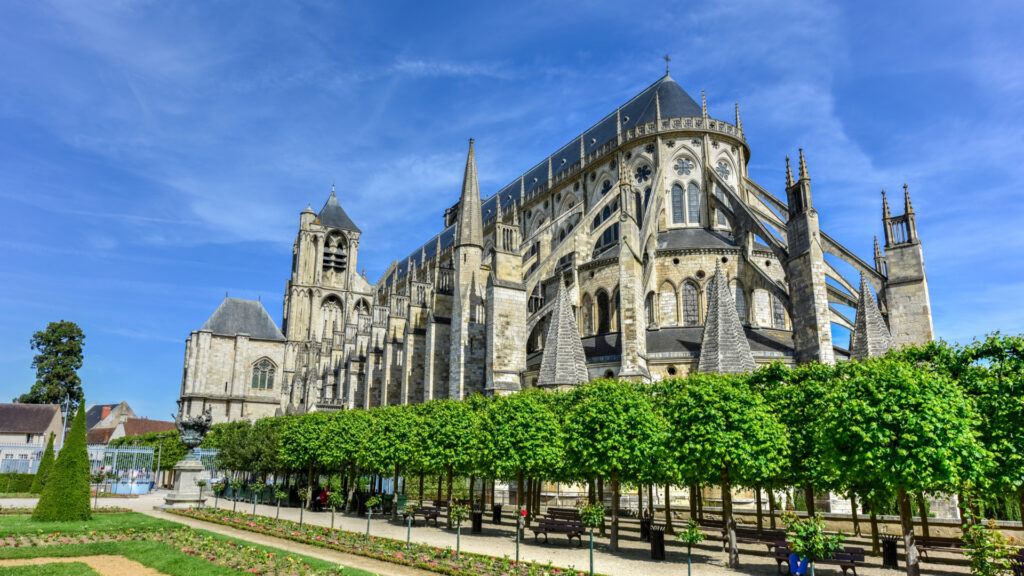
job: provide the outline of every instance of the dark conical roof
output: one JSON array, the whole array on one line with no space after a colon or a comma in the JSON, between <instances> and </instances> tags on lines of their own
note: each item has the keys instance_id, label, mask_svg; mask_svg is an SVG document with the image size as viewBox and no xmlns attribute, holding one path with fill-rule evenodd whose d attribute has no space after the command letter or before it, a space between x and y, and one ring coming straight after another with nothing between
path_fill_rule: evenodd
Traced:
<instances>
[{"instance_id":1,"label":"dark conical roof","mask_svg":"<svg viewBox=\"0 0 1024 576\"><path fill-rule=\"evenodd\" d=\"M872 294L866 280L862 274L858 303L856 310L855 327L851 335L851 343L850 350L852 358L861 359L882 355L894 347L893 339L878 308L875 298Z\"/></svg>"},{"instance_id":2,"label":"dark conical roof","mask_svg":"<svg viewBox=\"0 0 1024 576\"><path fill-rule=\"evenodd\" d=\"M284 341L285 337L260 302L256 301L226 297L219 307L203 325L201 330L210 331L217 335L232 336L243 334L259 339Z\"/></svg>"},{"instance_id":3,"label":"dark conical roof","mask_svg":"<svg viewBox=\"0 0 1024 576\"><path fill-rule=\"evenodd\" d=\"M571 302L563 283L559 279L559 286L545 339L542 360L537 382L539 386L551 386L555 387L574 386L585 382L589 379L585 355Z\"/></svg>"},{"instance_id":4,"label":"dark conical roof","mask_svg":"<svg viewBox=\"0 0 1024 576\"><path fill-rule=\"evenodd\" d=\"M741 373L754 371L755 367L749 344L738 316L734 298L730 291L725 277L720 267L716 265L715 275L711 281L713 285L708 295L707 313L698 363L698 371L703 372L730 373Z\"/></svg>"},{"instance_id":5,"label":"dark conical roof","mask_svg":"<svg viewBox=\"0 0 1024 576\"><path fill-rule=\"evenodd\" d=\"M349 217L340 204L332 188L331 195L320 212L317 217L319 223L327 227L332 228L360 232L360 230Z\"/></svg>"}]
</instances>

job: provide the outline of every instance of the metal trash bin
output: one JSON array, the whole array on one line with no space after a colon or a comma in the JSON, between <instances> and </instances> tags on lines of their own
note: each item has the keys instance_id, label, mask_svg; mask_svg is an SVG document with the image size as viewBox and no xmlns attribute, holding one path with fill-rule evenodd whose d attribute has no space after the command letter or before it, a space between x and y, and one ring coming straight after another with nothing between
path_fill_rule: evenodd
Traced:
<instances>
[{"instance_id":1,"label":"metal trash bin","mask_svg":"<svg viewBox=\"0 0 1024 576\"><path fill-rule=\"evenodd\" d=\"M651 538L651 533L652 519L649 517L640 517L640 538L645 541L649 541Z\"/></svg>"},{"instance_id":2,"label":"metal trash bin","mask_svg":"<svg viewBox=\"0 0 1024 576\"><path fill-rule=\"evenodd\" d=\"M503 505L501 504L492 505L492 523L497 524L501 524L502 509Z\"/></svg>"},{"instance_id":3,"label":"metal trash bin","mask_svg":"<svg viewBox=\"0 0 1024 576\"><path fill-rule=\"evenodd\" d=\"M482 522L483 514L482 510L474 509L471 515L471 534L482 534Z\"/></svg>"},{"instance_id":4,"label":"metal trash bin","mask_svg":"<svg viewBox=\"0 0 1024 576\"><path fill-rule=\"evenodd\" d=\"M650 528L651 558L653 560L665 560L665 542L664 537L665 529L665 525L652 524Z\"/></svg>"},{"instance_id":5,"label":"metal trash bin","mask_svg":"<svg viewBox=\"0 0 1024 576\"><path fill-rule=\"evenodd\" d=\"M898 570L898 537L894 535L881 535L882 555L882 565L883 569L891 569Z\"/></svg>"}]
</instances>

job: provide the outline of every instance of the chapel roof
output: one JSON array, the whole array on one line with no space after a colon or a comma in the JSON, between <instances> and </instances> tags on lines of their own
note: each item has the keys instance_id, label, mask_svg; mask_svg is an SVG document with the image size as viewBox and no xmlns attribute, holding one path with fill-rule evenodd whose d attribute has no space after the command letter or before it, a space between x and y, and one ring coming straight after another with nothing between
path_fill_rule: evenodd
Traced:
<instances>
[{"instance_id":1,"label":"chapel roof","mask_svg":"<svg viewBox=\"0 0 1024 576\"><path fill-rule=\"evenodd\" d=\"M240 334L245 334L252 338L267 340L285 341L285 337L259 301L226 297L217 309L202 326L201 330L224 336L234 336Z\"/></svg>"},{"instance_id":2,"label":"chapel roof","mask_svg":"<svg viewBox=\"0 0 1024 576\"><path fill-rule=\"evenodd\" d=\"M332 187L331 194L324 206L319 213L317 217L318 222L326 227L357 232L361 232L341 206Z\"/></svg>"}]
</instances>

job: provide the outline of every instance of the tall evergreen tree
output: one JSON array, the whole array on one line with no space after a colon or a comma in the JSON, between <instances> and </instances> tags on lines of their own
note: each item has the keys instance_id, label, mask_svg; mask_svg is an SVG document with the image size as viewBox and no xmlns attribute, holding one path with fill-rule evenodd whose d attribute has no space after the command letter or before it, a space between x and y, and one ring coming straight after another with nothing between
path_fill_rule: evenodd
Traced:
<instances>
[{"instance_id":1,"label":"tall evergreen tree","mask_svg":"<svg viewBox=\"0 0 1024 576\"><path fill-rule=\"evenodd\" d=\"M70 398L70 410L74 410L83 399L83 392L77 370L82 367L84 334L78 325L72 321L50 322L45 330L37 332L31 338L31 348L39 352L33 359L32 367L37 371L36 381L28 393L22 395L16 400L21 403L44 404L59 404L64 402L66 398Z\"/></svg>"},{"instance_id":2,"label":"tall evergreen tree","mask_svg":"<svg viewBox=\"0 0 1024 576\"><path fill-rule=\"evenodd\" d=\"M85 407L79 407L72 424L71 429L44 487L40 498L33 514L33 519L39 521L56 521L87 520L91 518L89 473L90 467L86 443Z\"/></svg>"},{"instance_id":3,"label":"tall evergreen tree","mask_svg":"<svg viewBox=\"0 0 1024 576\"><path fill-rule=\"evenodd\" d=\"M30 491L32 494L40 494L45 486L48 477L53 467L54 461L54 442L55 434L51 432L48 443L36 472Z\"/></svg>"}]
</instances>

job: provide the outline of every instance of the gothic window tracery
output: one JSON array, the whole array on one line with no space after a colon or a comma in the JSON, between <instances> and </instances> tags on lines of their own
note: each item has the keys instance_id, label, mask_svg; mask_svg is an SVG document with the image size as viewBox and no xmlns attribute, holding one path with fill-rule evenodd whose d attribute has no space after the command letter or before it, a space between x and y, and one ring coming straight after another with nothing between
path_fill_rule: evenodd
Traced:
<instances>
[{"instance_id":1,"label":"gothic window tracery","mask_svg":"<svg viewBox=\"0 0 1024 576\"><path fill-rule=\"evenodd\" d=\"M720 160L717 164L715 171L725 180L728 180L731 173L728 163L724 160Z\"/></svg>"},{"instance_id":2,"label":"gothic window tracery","mask_svg":"<svg viewBox=\"0 0 1024 576\"><path fill-rule=\"evenodd\" d=\"M651 168L646 163L637 167L635 171L635 178L637 183L641 183L645 182L650 179L651 173Z\"/></svg>"},{"instance_id":3,"label":"gothic window tracery","mask_svg":"<svg viewBox=\"0 0 1024 576\"><path fill-rule=\"evenodd\" d=\"M252 376L252 389L269 390L273 389L275 370L274 364L268 358L262 358L253 365Z\"/></svg>"},{"instance_id":4,"label":"gothic window tracery","mask_svg":"<svg viewBox=\"0 0 1024 576\"><path fill-rule=\"evenodd\" d=\"M772 307L773 327L777 329L785 329L786 323L786 315L784 305L778 296L772 295Z\"/></svg>"},{"instance_id":5,"label":"gothic window tracery","mask_svg":"<svg viewBox=\"0 0 1024 576\"><path fill-rule=\"evenodd\" d=\"M686 175L690 175L695 166L691 159L687 157L683 157L676 160L675 167L677 174L681 176Z\"/></svg>"},{"instance_id":6,"label":"gothic window tracery","mask_svg":"<svg viewBox=\"0 0 1024 576\"><path fill-rule=\"evenodd\" d=\"M699 323L698 300L698 289L692 282L688 282L683 285L682 296L683 326L697 326Z\"/></svg>"}]
</instances>

